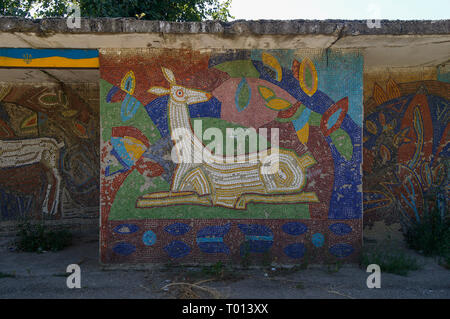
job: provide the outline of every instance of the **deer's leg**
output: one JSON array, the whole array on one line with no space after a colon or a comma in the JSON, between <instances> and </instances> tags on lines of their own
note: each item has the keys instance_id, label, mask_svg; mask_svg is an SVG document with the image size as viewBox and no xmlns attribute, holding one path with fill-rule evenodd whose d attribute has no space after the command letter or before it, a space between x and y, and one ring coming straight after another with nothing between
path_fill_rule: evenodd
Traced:
<instances>
[{"instance_id":1,"label":"deer's leg","mask_svg":"<svg viewBox=\"0 0 450 319\"><path fill-rule=\"evenodd\" d=\"M186 177L198 164L197 165L193 163L179 163L176 168L174 174L171 190L175 191L179 191L181 190L181 186L184 181Z\"/></svg>"},{"instance_id":2,"label":"deer's leg","mask_svg":"<svg viewBox=\"0 0 450 319\"><path fill-rule=\"evenodd\" d=\"M165 206L186 204L211 206L211 201L210 197L211 191L211 187L207 177L199 167L185 175L180 184L179 190L168 192L151 193L138 198L136 205L139 208L147 208Z\"/></svg>"},{"instance_id":3,"label":"deer's leg","mask_svg":"<svg viewBox=\"0 0 450 319\"><path fill-rule=\"evenodd\" d=\"M211 204L210 196L208 195L202 196L196 193L191 191L185 192L161 192L144 195L138 198L136 204L136 208L146 208L161 207L175 205L195 205L210 206Z\"/></svg>"},{"instance_id":4,"label":"deer's leg","mask_svg":"<svg viewBox=\"0 0 450 319\"><path fill-rule=\"evenodd\" d=\"M49 214L50 210L49 208L49 204L51 201L52 186L54 182L53 179L54 179L49 169L44 165L45 169L45 174L47 177L47 184L46 186L47 188L45 192L45 196L43 201L42 204L42 213L47 214L45 215Z\"/></svg>"},{"instance_id":5,"label":"deer's leg","mask_svg":"<svg viewBox=\"0 0 450 319\"><path fill-rule=\"evenodd\" d=\"M44 212L53 215L57 213L59 202L60 190L61 178L58 171L57 166L57 158L56 154L57 150L52 148L44 151L42 155L42 161L48 169L51 176L52 182L53 183L49 184L46 196L46 200L44 202L45 208Z\"/></svg>"},{"instance_id":6,"label":"deer's leg","mask_svg":"<svg viewBox=\"0 0 450 319\"><path fill-rule=\"evenodd\" d=\"M199 166L184 176L180 186L180 191L193 191L202 196L211 194L211 187L210 182L206 175Z\"/></svg>"},{"instance_id":7,"label":"deer's leg","mask_svg":"<svg viewBox=\"0 0 450 319\"><path fill-rule=\"evenodd\" d=\"M50 215L55 215L57 212L59 204L61 178L60 178L58 170L56 168L52 169L52 174L54 182L52 186L51 201L51 206L49 203L49 209Z\"/></svg>"},{"instance_id":8,"label":"deer's leg","mask_svg":"<svg viewBox=\"0 0 450 319\"><path fill-rule=\"evenodd\" d=\"M311 192L304 192L296 194L244 194L237 200L235 209L246 209L248 203L258 203L281 204L287 203L289 204L310 202L313 203L317 203L318 199L315 193Z\"/></svg>"}]
</instances>

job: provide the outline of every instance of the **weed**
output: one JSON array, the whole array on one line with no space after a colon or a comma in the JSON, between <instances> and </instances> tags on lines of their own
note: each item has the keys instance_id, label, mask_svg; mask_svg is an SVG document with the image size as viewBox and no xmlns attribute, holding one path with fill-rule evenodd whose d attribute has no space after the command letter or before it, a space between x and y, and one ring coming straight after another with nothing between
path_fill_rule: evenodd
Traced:
<instances>
[{"instance_id":1,"label":"weed","mask_svg":"<svg viewBox=\"0 0 450 319\"><path fill-rule=\"evenodd\" d=\"M216 277L222 277L224 273L225 269L224 264L220 261L210 266L206 266L202 267L202 273L204 273L204 274Z\"/></svg>"},{"instance_id":2,"label":"weed","mask_svg":"<svg viewBox=\"0 0 450 319\"><path fill-rule=\"evenodd\" d=\"M442 258L441 263L441 265L447 269L450 269L450 254Z\"/></svg>"},{"instance_id":3,"label":"weed","mask_svg":"<svg viewBox=\"0 0 450 319\"><path fill-rule=\"evenodd\" d=\"M227 281L237 281L243 279L243 276L240 274L229 265L226 265L222 262L220 261L215 264L208 266L206 266L202 267L202 274L205 275L213 277L214 280Z\"/></svg>"},{"instance_id":4,"label":"weed","mask_svg":"<svg viewBox=\"0 0 450 319\"><path fill-rule=\"evenodd\" d=\"M432 195L427 198L423 215L421 219L415 222L407 229L406 236L406 241L409 247L420 252L426 256L442 256L447 262L450 258L450 219L448 214L439 209L439 199L438 195Z\"/></svg>"},{"instance_id":5,"label":"weed","mask_svg":"<svg viewBox=\"0 0 450 319\"><path fill-rule=\"evenodd\" d=\"M268 250L264 252L262 258L262 264L264 267L268 267L271 266L271 265L274 260L270 251L271 250Z\"/></svg>"},{"instance_id":6,"label":"weed","mask_svg":"<svg viewBox=\"0 0 450 319\"><path fill-rule=\"evenodd\" d=\"M296 265L292 267L278 267L274 269L269 270L267 273L269 277L276 277L283 276L287 276L296 272L297 272L302 269L300 265Z\"/></svg>"},{"instance_id":7,"label":"weed","mask_svg":"<svg viewBox=\"0 0 450 319\"><path fill-rule=\"evenodd\" d=\"M360 264L365 270L369 264L376 264L380 266L382 272L386 272L395 274L403 276L407 276L408 272L411 271L420 269L416 259L408 256L402 251L399 250L376 247L375 248L363 250L361 257Z\"/></svg>"},{"instance_id":8,"label":"weed","mask_svg":"<svg viewBox=\"0 0 450 319\"><path fill-rule=\"evenodd\" d=\"M301 282L300 282L296 284L295 288L300 289L304 289L305 288L303 283Z\"/></svg>"},{"instance_id":9,"label":"weed","mask_svg":"<svg viewBox=\"0 0 450 319\"><path fill-rule=\"evenodd\" d=\"M58 277L69 277L67 276L71 275L71 273L56 273L58 274L54 274L51 276Z\"/></svg>"},{"instance_id":10,"label":"weed","mask_svg":"<svg viewBox=\"0 0 450 319\"><path fill-rule=\"evenodd\" d=\"M171 259L169 259L163 266L160 270L162 272L169 272L173 271L178 268L182 267L181 265L175 262Z\"/></svg>"},{"instance_id":11,"label":"weed","mask_svg":"<svg viewBox=\"0 0 450 319\"><path fill-rule=\"evenodd\" d=\"M308 258L306 255L302 260L301 265L300 263L299 267L301 270L305 270L308 269L309 264L308 259Z\"/></svg>"},{"instance_id":12,"label":"weed","mask_svg":"<svg viewBox=\"0 0 450 319\"><path fill-rule=\"evenodd\" d=\"M2 272L0 272L0 279L3 278L14 278L16 277L15 274L6 273Z\"/></svg>"},{"instance_id":13,"label":"weed","mask_svg":"<svg viewBox=\"0 0 450 319\"><path fill-rule=\"evenodd\" d=\"M28 222L19 224L18 239L16 243L17 249L26 252L37 252L39 253L45 251L59 251L70 245L72 241L72 234L66 230L49 230L42 224L32 224Z\"/></svg>"},{"instance_id":14,"label":"weed","mask_svg":"<svg viewBox=\"0 0 450 319\"><path fill-rule=\"evenodd\" d=\"M243 248L243 252L241 256L241 265L244 269L248 269L251 264L251 259L249 243L247 242L245 242Z\"/></svg>"},{"instance_id":15,"label":"weed","mask_svg":"<svg viewBox=\"0 0 450 319\"><path fill-rule=\"evenodd\" d=\"M335 273L339 272L339 271L342 267L342 261L337 261L335 262L327 265L327 267L328 273L332 274Z\"/></svg>"}]
</instances>

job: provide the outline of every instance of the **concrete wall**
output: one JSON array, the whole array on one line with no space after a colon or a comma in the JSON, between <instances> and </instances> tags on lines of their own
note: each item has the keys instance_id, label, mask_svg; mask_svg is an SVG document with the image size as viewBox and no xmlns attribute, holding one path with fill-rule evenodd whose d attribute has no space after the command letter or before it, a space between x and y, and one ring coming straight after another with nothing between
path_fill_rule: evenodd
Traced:
<instances>
[{"instance_id":1,"label":"concrete wall","mask_svg":"<svg viewBox=\"0 0 450 319\"><path fill-rule=\"evenodd\" d=\"M448 68L443 66L400 69L381 68L366 72L364 78L365 85L364 153L363 178L364 184L364 236L371 239L396 238L402 240L401 232L406 225L423 218L425 201L434 194L439 198L438 202L443 215L448 211L449 184L449 114L450 84L448 80Z\"/></svg>"},{"instance_id":2,"label":"concrete wall","mask_svg":"<svg viewBox=\"0 0 450 319\"><path fill-rule=\"evenodd\" d=\"M98 84L36 84L0 83L0 90L0 222L0 230L6 232L12 230L18 220L32 220L71 221L76 224L84 224L80 219L96 221L98 217L99 181L99 119Z\"/></svg>"},{"instance_id":3,"label":"concrete wall","mask_svg":"<svg viewBox=\"0 0 450 319\"><path fill-rule=\"evenodd\" d=\"M16 141L50 138L36 148L45 150L44 159L30 163L9 162L1 147L0 206L0 230L13 230L17 217L25 215L33 219L45 218L55 222L67 221L75 227L95 220L101 200L101 260L108 263L141 262L242 260L247 248L252 258L276 258L284 262L298 263L305 259L327 261L334 259L355 260L361 247L363 218L366 238L383 238L393 233L401 239L401 223L421 218L424 198L434 189L445 190L441 197L448 198L448 179L449 21L381 21L382 28L368 28L366 21L254 21L179 23L130 19L82 19L81 28L68 29L65 19L30 20L13 18L0 18L0 35L3 47L24 48L100 49L100 69L71 69L10 68L4 65L0 70L0 85L0 141L13 140L20 158L26 154L24 144ZM203 128L195 133L201 136L207 128L250 127L280 130L280 147L299 161L300 172L287 171L277 177L276 196L267 190L267 181L255 189L232 186L227 193L210 181L212 173L203 165L196 166L189 178L182 174L175 180L179 168L169 161L174 144L170 137L168 88L175 84L197 91L197 99L188 106L190 122L201 119ZM302 175L305 179L296 191L282 189L283 184ZM28 68L31 63L20 54L16 61ZM55 175L61 177L61 186L57 192ZM21 85L20 80L39 84ZM57 84L41 84L54 80Z\"/></svg>"},{"instance_id":4,"label":"concrete wall","mask_svg":"<svg viewBox=\"0 0 450 319\"><path fill-rule=\"evenodd\" d=\"M220 260L232 260L236 262L249 255L252 259L269 258L288 263L300 263L306 258L311 261L327 261L335 259L356 260L362 241L362 141L363 57L358 51L318 50L166 50L158 49L120 50L100 50L101 173L101 261L107 263L163 262L214 262ZM201 119L203 128L194 133L198 138L211 126L221 129L241 127L266 128L269 141L273 129L278 128L284 158L279 171L273 175L262 175L259 166L240 165L174 164L170 158L174 143L171 137L175 125L182 124L191 131L196 119ZM179 110L186 110L186 122L184 122ZM205 139L204 146L213 141ZM188 102L183 99L192 95Z\"/></svg>"}]
</instances>

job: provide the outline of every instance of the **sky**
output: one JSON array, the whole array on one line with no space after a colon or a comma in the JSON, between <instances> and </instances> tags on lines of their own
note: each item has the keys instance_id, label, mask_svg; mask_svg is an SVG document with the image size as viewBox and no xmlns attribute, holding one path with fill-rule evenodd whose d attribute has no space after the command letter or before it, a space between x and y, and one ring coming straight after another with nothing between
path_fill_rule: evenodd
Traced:
<instances>
[{"instance_id":1,"label":"sky","mask_svg":"<svg viewBox=\"0 0 450 319\"><path fill-rule=\"evenodd\" d=\"M360 0L232 0L231 13L235 18L235 20L242 19L250 20L267 19L320 19L364 19L417 20L431 20L450 19L450 0L368 0L364 1Z\"/></svg>"}]
</instances>

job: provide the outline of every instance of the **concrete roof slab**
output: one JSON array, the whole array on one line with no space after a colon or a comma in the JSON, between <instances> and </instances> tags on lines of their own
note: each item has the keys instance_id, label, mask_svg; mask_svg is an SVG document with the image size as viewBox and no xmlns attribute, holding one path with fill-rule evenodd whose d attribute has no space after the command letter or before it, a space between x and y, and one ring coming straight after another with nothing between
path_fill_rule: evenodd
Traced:
<instances>
[{"instance_id":1,"label":"concrete roof slab","mask_svg":"<svg viewBox=\"0 0 450 319\"><path fill-rule=\"evenodd\" d=\"M400 21L380 20L381 28L370 28L365 20L271 20L220 22L216 21L194 22L176 22L139 20L131 18L107 18L81 19L81 28L68 28L66 19L59 18L36 20L11 17L0 17L0 46L10 48L57 48L90 49L164 48L205 50L242 49L339 49L360 49L364 55L365 68L432 66L448 64L450 60L450 20L428 21ZM61 71L52 70L58 77L70 82L87 81L95 81L99 78L95 70ZM0 79L11 78L24 79L18 70L0 74ZM29 80L43 81L41 72L29 71Z\"/></svg>"}]
</instances>

